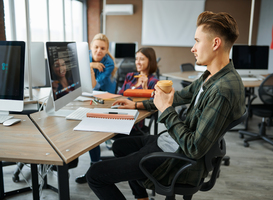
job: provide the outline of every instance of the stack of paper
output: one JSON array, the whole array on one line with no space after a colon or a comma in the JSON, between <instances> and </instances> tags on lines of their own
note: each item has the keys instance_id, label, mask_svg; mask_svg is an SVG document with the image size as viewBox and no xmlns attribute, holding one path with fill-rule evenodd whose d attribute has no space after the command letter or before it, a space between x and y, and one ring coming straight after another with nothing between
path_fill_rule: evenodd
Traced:
<instances>
[{"instance_id":1,"label":"stack of paper","mask_svg":"<svg viewBox=\"0 0 273 200\"><path fill-rule=\"evenodd\" d=\"M91 117L83 118L83 119L74 129L74 130L83 131L90 131L107 132L111 132L125 134L129 135L130 132L139 113L138 110L124 109L113 109L95 108L90 112L89 116L94 116L96 117ZM113 115L117 116L113 119L112 117ZM128 116L126 117L120 117L118 116ZM110 116L111 114L111 117L107 117L107 115ZM97 118L99 114L100 118Z\"/></svg>"}]
</instances>

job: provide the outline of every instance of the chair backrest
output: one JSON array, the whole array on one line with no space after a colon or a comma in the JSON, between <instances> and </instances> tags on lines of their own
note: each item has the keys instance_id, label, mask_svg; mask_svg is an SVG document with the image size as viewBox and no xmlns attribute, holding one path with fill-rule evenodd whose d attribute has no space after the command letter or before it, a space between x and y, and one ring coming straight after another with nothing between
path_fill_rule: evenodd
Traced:
<instances>
[{"instance_id":1,"label":"chair backrest","mask_svg":"<svg viewBox=\"0 0 273 200\"><path fill-rule=\"evenodd\" d=\"M211 189L214 185L218 176L222 159L226 153L226 146L224 138L223 138L225 133L237 125L243 122L247 119L248 114L247 109L246 109L245 113L238 119L229 124L229 126L222 132L222 136L212 147L206 154L205 157L205 163L207 171L212 171L212 174L210 180L204 183L200 189L202 191L207 191Z\"/></svg>"},{"instance_id":2,"label":"chair backrest","mask_svg":"<svg viewBox=\"0 0 273 200\"><path fill-rule=\"evenodd\" d=\"M134 59L128 59L124 58L117 70L116 82L116 86L115 93L117 93L119 88L121 88L125 80L127 73L132 72L137 72L137 70L135 64Z\"/></svg>"},{"instance_id":3,"label":"chair backrest","mask_svg":"<svg viewBox=\"0 0 273 200\"><path fill-rule=\"evenodd\" d=\"M273 74L269 74L261 84L259 87L259 96L261 100L264 104L273 105Z\"/></svg>"},{"instance_id":4,"label":"chair backrest","mask_svg":"<svg viewBox=\"0 0 273 200\"><path fill-rule=\"evenodd\" d=\"M180 68L181 72L188 71L195 71L194 65L190 63L184 63L180 65Z\"/></svg>"}]
</instances>

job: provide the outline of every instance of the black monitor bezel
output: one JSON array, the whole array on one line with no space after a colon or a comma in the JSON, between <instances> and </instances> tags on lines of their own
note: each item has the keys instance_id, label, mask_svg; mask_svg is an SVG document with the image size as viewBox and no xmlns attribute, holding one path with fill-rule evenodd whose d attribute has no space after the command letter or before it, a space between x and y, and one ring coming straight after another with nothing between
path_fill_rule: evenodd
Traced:
<instances>
[{"instance_id":1,"label":"black monitor bezel","mask_svg":"<svg viewBox=\"0 0 273 200\"><path fill-rule=\"evenodd\" d=\"M73 44L75 48L76 54L77 52L76 42L46 42L47 59L48 62L47 63L48 65L47 66L49 74L49 81L51 82L53 80L52 77L50 66L51 62L51 59L49 57L49 49L50 47L61 46L65 47L66 46L69 44ZM81 74L78 74L79 79L79 84L75 89L75 90L79 88L81 88L81 84L80 75ZM54 101L58 101L58 100L63 98L65 96L58 97L58 98L53 95L53 99ZM78 58L78 56L75 57L77 63L78 69L79 70ZM53 87L51 83L52 92L53 92ZM80 72L78 70L78 73Z\"/></svg>"},{"instance_id":2,"label":"black monitor bezel","mask_svg":"<svg viewBox=\"0 0 273 200\"><path fill-rule=\"evenodd\" d=\"M135 58L136 49L136 45L138 44L134 43L116 43L115 46L115 58ZM119 51L117 47L122 45L124 46L129 45L127 46L132 45L134 45L134 48L130 49L132 52L130 52L131 54L129 56L124 54L122 55L121 55L117 52Z\"/></svg>"},{"instance_id":3,"label":"black monitor bezel","mask_svg":"<svg viewBox=\"0 0 273 200\"><path fill-rule=\"evenodd\" d=\"M234 66L236 70L268 70L269 58L269 46L267 45L233 45L232 52L232 58ZM240 54L237 52L242 51L240 52L245 51L247 50L250 51L257 50L255 51L259 53L259 55L256 55L257 59L258 62L263 64L259 64L259 68L258 66L255 66L255 63L251 62L251 67L241 67L243 66L239 64ZM251 53L247 54L250 55ZM262 59L261 57L262 55ZM241 54L242 56L242 53ZM263 66L260 66L261 65Z\"/></svg>"}]
</instances>

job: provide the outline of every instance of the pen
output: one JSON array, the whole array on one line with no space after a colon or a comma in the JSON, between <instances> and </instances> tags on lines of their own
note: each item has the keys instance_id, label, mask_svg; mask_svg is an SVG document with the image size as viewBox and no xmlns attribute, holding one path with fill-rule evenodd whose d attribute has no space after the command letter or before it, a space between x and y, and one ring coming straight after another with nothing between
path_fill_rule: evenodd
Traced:
<instances>
[{"instance_id":1,"label":"pen","mask_svg":"<svg viewBox=\"0 0 273 200\"><path fill-rule=\"evenodd\" d=\"M129 113L125 113L111 112L106 112L102 114L120 114L127 115Z\"/></svg>"},{"instance_id":2,"label":"pen","mask_svg":"<svg viewBox=\"0 0 273 200\"><path fill-rule=\"evenodd\" d=\"M91 106L93 101L95 104L99 104L97 102L92 99L90 102L90 104Z\"/></svg>"},{"instance_id":3,"label":"pen","mask_svg":"<svg viewBox=\"0 0 273 200\"><path fill-rule=\"evenodd\" d=\"M138 74L140 75L135 75L134 78L138 78L142 76L146 76L147 78L147 75L142 75Z\"/></svg>"}]
</instances>

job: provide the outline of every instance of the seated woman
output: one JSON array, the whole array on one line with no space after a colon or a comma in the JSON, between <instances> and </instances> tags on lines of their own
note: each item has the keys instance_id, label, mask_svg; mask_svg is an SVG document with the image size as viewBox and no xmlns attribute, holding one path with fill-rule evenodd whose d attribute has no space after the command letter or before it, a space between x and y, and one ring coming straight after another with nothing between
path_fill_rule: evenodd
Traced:
<instances>
[{"instance_id":1,"label":"seated woman","mask_svg":"<svg viewBox=\"0 0 273 200\"><path fill-rule=\"evenodd\" d=\"M140 48L136 53L136 58L135 62L136 66L138 72L134 72L130 73L127 74L126 77L125 81L121 89L118 93L121 94L127 89L131 88L136 89L153 89L158 80L153 74L157 69L156 55L154 49L149 47L143 47L145 48ZM141 75L139 76L136 75Z\"/></svg>"},{"instance_id":2,"label":"seated woman","mask_svg":"<svg viewBox=\"0 0 273 200\"><path fill-rule=\"evenodd\" d=\"M127 74L123 85L121 89L118 93L123 95L123 92L127 89L153 89L156 84L158 80L154 74L152 73L156 72L157 68L156 55L154 49L149 47L144 47L139 49L136 53L136 59L135 61L137 72L132 72ZM131 135L137 135L141 134L138 130L135 125L132 130L130 134ZM137 126L141 129L145 128L144 127L144 121L140 121ZM116 137L120 136L121 135L117 135Z\"/></svg>"},{"instance_id":3,"label":"seated woman","mask_svg":"<svg viewBox=\"0 0 273 200\"><path fill-rule=\"evenodd\" d=\"M119 94L123 94L124 91L129 88L144 89L153 89L158 80L153 74L157 69L156 55L154 49L150 48L146 47L148 48L143 48L139 49L136 53L136 58L135 62L136 66L138 72L136 72L128 73L126 77L125 81L120 91L119 90ZM96 162L100 161L100 148L99 146L89 151L90 157L92 162L90 163L92 164ZM85 183L87 182L86 178L86 174L83 175L78 177L77 176L76 181L78 183ZM131 135L138 135L140 134L137 128L134 126L130 134ZM142 121L137 125L142 129L144 125L144 121ZM123 135L119 135L115 137L117 138L120 136L122 137ZM91 68L91 72L92 74L92 70L95 68ZM138 75L141 75L138 77L134 77ZM98 80L97 83L95 84L98 84ZM91 49L92 51L92 46Z\"/></svg>"}]
</instances>

